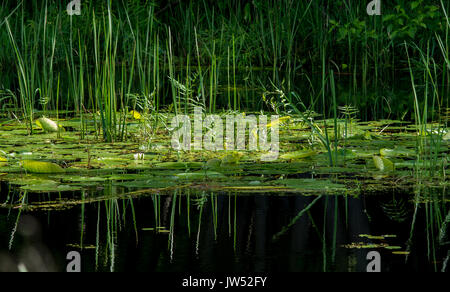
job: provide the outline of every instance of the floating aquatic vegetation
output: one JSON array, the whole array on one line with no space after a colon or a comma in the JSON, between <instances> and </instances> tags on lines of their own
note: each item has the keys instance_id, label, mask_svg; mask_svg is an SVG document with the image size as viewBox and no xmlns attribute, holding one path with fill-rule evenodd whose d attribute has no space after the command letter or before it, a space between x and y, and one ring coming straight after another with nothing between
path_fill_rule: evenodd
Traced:
<instances>
[{"instance_id":1,"label":"floating aquatic vegetation","mask_svg":"<svg viewBox=\"0 0 450 292\"><path fill-rule=\"evenodd\" d=\"M284 160L292 160L303 159L308 158L314 156L318 154L316 151L310 150L301 150L303 151L299 151L287 153L280 155L280 158Z\"/></svg>"},{"instance_id":2,"label":"floating aquatic vegetation","mask_svg":"<svg viewBox=\"0 0 450 292\"><path fill-rule=\"evenodd\" d=\"M384 149L380 149L380 154L385 157L412 157L416 156L416 152L413 150L408 149L404 148L389 149L383 148Z\"/></svg>"},{"instance_id":3,"label":"floating aquatic vegetation","mask_svg":"<svg viewBox=\"0 0 450 292\"><path fill-rule=\"evenodd\" d=\"M216 170L221 168L222 160L218 158L214 158L207 161L204 168L208 170Z\"/></svg>"},{"instance_id":4,"label":"floating aquatic vegetation","mask_svg":"<svg viewBox=\"0 0 450 292\"><path fill-rule=\"evenodd\" d=\"M177 178L181 180L195 180L214 179L223 179L227 177L221 173L209 171L205 172L181 173L177 174L176 173L176 178Z\"/></svg>"},{"instance_id":5,"label":"floating aquatic vegetation","mask_svg":"<svg viewBox=\"0 0 450 292\"><path fill-rule=\"evenodd\" d=\"M350 249L383 249L392 251L393 254L405 254L399 250L403 248L400 246L391 245L387 243L371 243L359 242L355 242L350 244L342 245L343 248Z\"/></svg>"},{"instance_id":6,"label":"floating aquatic vegetation","mask_svg":"<svg viewBox=\"0 0 450 292\"><path fill-rule=\"evenodd\" d=\"M271 182L268 182L268 184L281 185L285 186L289 188L300 190L310 191L315 190L322 190L326 191L335 190L345 190L347 186L340 184L334 183L330 180L316 179L282 179L284 180L279 180Z\"/></svg>"},{"instance_id":7,"label":"floating aquatic vegetation","mask_svg":"<svg viewBox=\"0 0 450 292\"><path fill-rule=\"evenodd\" d=\"M393 162L386 158L378 156L373 156L373 160L375 165L378 170L387 172L391 172L395 170L395 167Z\"/></svg>"},{"instance_id":8,"label":"floating aquatic vegetation","mask_svg":"<svg viewBox=\"0 0 450 292\"><path fill-rule=\"evenodd\" d=\"M223 156L222 158L215 158L208 160L205 164L203 168L209 170L213 170L230 171L235 170L239 167L241 158L241 155L238 153L234 153Z\"/></svg>"},{"instance_id":9,"label":"floating aquatic vegetation","mask_svg":"<svg viewBox=\"0 0 450 292\"><path fill-rule=\"evenodd\" d=\"M373 240L383 240L389 238L395 238L398 236L396 235L378 235L380 236L364 234L360 234L359 237L361 238L365 238Z\"/></svg>"},{"instance_id":10,"label":"floating aquatic vegetation","mask_svg":"<svg viewBox=\"0 0 450 292\"><path fill-rule=\"evenodd\" d=\"M393 251L392 254L397 255L408 255L411 253L408 251Z\"/></svg>"},{"instance_id":11,"label":"floating aquatic vegetation","mask_svg":"<svg viewBox=\"0 0 450 292\"><path fill-rule=\"evenodd\" d=\"M159 179L147 180L137 181L117 182L113 183L114 186L118 186L126 188L145 189L145 188L162 189L175 186L177 184L174 182L169 180L158 178Z\"/></svg>"},{"instance_id":12,"label":"floating aquatic vegetation","mask_svg":"<svg viewBox=\"0 0 450 292\"><path fill-rule=\"evenodd\" d=\"M77 183L82 183L99 182L103 182L108 181L108 179L103 177L90 177L80 176L70 176L66 175L68 176L52 176L52 178L61 180L62 182Z\"/></svg>"},{"instance_id":13,"label":"floating aquatic vegetation","mask_svg":"<svg viewBox=\"0 0 450 292\"><path fill-rule=\"evenodd\" d=\"M223 167L240 164L239 163L243 155L237 152L232 152L234 153L228 154L226 155L221 158L222 163L221 164L222 168Z\"/></svg>"},{"instance_id":14,"label":"floating aquatic vegetation","mask_svg":"<svg viewBox=\"0 0 450 292\"><path fill-rule=\"evenodd\" d=\"M201 169L203 166L203 164L199 162L166 162L162 163L158 163L154 165L155 168L160 169L175 169L173 170L180 169Z\"/></svg>"},{"instance_id":15,"label":"floating aquatic vegetation","mask_svg":"<svg viewBox=\"0 0 450 292\"><path fill-rule=\"evenodd\" d=\"M23 190L25 190L33 192L45 192L43 193L59 192L78 191L82 190L82 188L78 186L73 186L65 184L61 184L54 182L44 182L42 183L37 183L29 185L25 185L20 188Z\"/></svg>"},{"instance_id":16,"label":"floating aquatic vegetation","mask_svg":"<svg viewBox=\"0 0 450 292\"><path fill-rule=\"evenodd\" d=\"M81 140L78 131L67 131L62 138L57 138L50 133L31 136L27 136L26 127L16 123L0 130L1 157L8 158L0 160L0 173L19 174L22 168L31 173L56 174L57 183L86 188L103 187L104 182L110 181L114 186L128 188L148 188L155 189L172 185L165 182L190 181L208 181L207 189L234 188L236 192L247 193L254 191L266 193L279 193L287 190L291 192L308 193L320 191L331 193L353 190L353 186L373 192L391 187L402 188L409 188L412 183L405 183L412 175L410 170L419 166L426 170L431 163L423 159L419 162L409 159L403 161L399 158L413 158L416 150L416 133L403 130L380 131L392 121L376 124L382 128L377 131L378 139L368 142L362 138L347 139L344 147L339 144L336 153L334 145L330 151L331 157L335 165L330 167L328 153L323 153L324 149L318 141L310 141L311 132L302 127L292 117L293 122L286 125L287 129L281 131L280 160L268 163L259 162L260 152L234 151L214 152L210 151L178 153L171 151L166 131L158 132L152 141L152 145L158 145L157 150L140 149L141 141L127 141L108 144L100 142L93 132L86 131L85 140ZM59 161L60 165L65 164L68 168L63 168L56 164L41 164L29 163L28 170L23 166L19 168L19 160L43 163L51 163L43 161ZM375 159L384 171L377 175L384 175L377 180L373 180L372 163ZM76 129L81 124L81 119L76 117L62 122L66 126ZM375 126L355 121L352 127L370 131ZM439 149L439 157L444 157L448 151L448 146L444 142ZM298 177L316 175L323 177L309 182ZM94 128L96 124L84 115L87 126ZM13 176L5 175L0 178L4 181L11 181ZM405 178L401 181L393 179L400 176ZM319 127L325 127L324 122L318 122ZM159 186L151 181L163 181ZM127 131L136 132L140 129L129 129ZM395 176L391 172L395 164ZM331 175L336 177L332 180L327 178ZM226 176L234 178L225 181ZM333 132L328 124L328 132ZM296 182L291 179L302 179Z\"/></svg>"},{"instance_id":17,"label":"floating aquatic vegetation","mask_svg":"<svg viewBox=\"0 0 450 292\"><path fill-rule=\"evenodd\" d=\"M84 245L76 244L68 244L65 246L72 248L74 248L82 250L93 250L97 248L97 246L95 245L88 245L82 244Z\"/></svg>"},{"instance_id":18,"label":"floating aquatic vegetation","mask_svg":"<svg viewBox=\"0 0 450 292\"><path fill-rule=\"evenodd\" d=\"M371 244L370 244L362 242L356 242L350 244L342 245L343 248L352 249L371 249L386 248L390 246L387 243Z\"/></svg>"},{"instance_id":19,"label":"floating aquatic vegetation","mask_svg":"<svg viewBox=\"0 0 450 292\"><path fill-rule=\"evenodd\" d=\"M154 228L143 228L140 230L145 231L153 231L157 233L163 234L167 234L170 233L170 229L169 231L166 227L162 226L158 226Z\"/></svg>"},{"instance_id":20,"label":"floating aquatic vegetation","mask_svg":"<svg viewBox=\"0 0 450 292\"><path fill-rule=\"evenodd\" d=\"M58 173L63 173L64 171L65 170L58 165L53 163L47 162L38 161L30 160L23 160L21 163L23 168L27 171L31 173L51 174Z\"/></svg>"}]
</instances>

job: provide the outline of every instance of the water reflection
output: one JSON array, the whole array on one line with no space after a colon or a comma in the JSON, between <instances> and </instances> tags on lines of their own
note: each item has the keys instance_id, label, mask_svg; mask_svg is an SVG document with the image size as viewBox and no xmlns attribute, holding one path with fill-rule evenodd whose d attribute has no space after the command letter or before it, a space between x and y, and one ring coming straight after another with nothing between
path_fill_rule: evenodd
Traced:
<instances>
[{"instance_id":1,"label":"water reflection","mask_svg":"<svg viewBox=\"0 0 450 292\"><path fill-rule=\"evenodd\" d=\"M384 271L411 270L443 270L448 259L448 214L448 204L442 199L446 193L427 194L427 202L415 202L413 197L404 193L383 194L354 197L343 195L306 196L294 195L243 195L228 192L210 193L186 189L169 194L156 194L135 198L128 197L94 200L91 194L81 193L78 202L85 202L60 208L54 203L54 209L49 207L27 211L27 204L45 201L58 201L48 195L23 193L12 198L9 204L0 209L0 230L1 270L15 270L42 271L65 270L65 255L73 249L82 253L82 271L257 271L365 271L368 263L366 256L369 251L376 250L382 254ZM398 197L407 197L408 220L398 222L382 208L384 202L389 202ZM111 193L119 191L105 188L105 192Z\"/></svg>"}]
</instances>

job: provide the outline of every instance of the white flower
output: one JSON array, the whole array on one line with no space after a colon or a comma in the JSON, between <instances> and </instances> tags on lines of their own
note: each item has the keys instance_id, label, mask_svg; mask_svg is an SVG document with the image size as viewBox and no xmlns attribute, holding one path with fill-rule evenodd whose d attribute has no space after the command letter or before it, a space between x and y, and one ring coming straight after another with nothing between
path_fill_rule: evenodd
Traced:
<instances>
[{"instance_id":1,"label":"white flower","mask_svg":"<svg viewBox=\"0 0 450 292\"><path fill-rule=\"evenodd\" d=\"M144 160L145 158L145 154L143 153L136 153L138 154L134 154L134 159L137 160Z\"/></svg>"}]
</instances>

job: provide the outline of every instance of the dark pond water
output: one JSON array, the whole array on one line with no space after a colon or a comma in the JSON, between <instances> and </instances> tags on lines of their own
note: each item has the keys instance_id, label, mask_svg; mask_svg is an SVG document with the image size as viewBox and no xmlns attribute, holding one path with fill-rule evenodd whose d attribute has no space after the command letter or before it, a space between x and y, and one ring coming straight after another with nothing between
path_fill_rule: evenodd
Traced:
<instances>
[{"instance_id":1,"label":"dark pond water","mask_svg":"<svg viewBox=\"0 0 450 292\"><path fill-rule=\"evenodd\" d=\"M0 270L14 270L22 262L27 270L52 270L65 271L67 263L66 256L70 251L80 251L82 262L82 271L141 271L238 272L331 271L366 271L369 262L366 258L369 251L378 251L381 256L381 271L442 271L449 245L439 245L438 239L439 230L433 229L433 212L438 212L433 206L439 204L439 213L448 209L448 203L437 202L446 192L441 190L427 202L416 204L414 193L398 192L371 194L362 194L357 197L348 197L343 195L311 196L284 194L248 194L192 192L185 190L174 194L153 195L142 197L105 200L60 208L55 206L32 211L21 211L5 208L0 209ZM26 202L44 202L59 199L56 195L27 194ZM2 201L8 195L2 187Z\"/></svg>"}]
</instances>

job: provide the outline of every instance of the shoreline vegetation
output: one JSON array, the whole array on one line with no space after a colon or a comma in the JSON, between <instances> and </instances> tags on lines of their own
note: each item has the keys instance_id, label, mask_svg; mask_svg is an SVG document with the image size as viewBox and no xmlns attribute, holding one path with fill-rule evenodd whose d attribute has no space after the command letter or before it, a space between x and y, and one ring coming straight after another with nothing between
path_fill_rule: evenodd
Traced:
<instances>
[{"instance_id":1,"label":"shoreline vegetation","mask_svg":"<svg viewBox=\"0 0 450 292\"><path fill-rule=\"evenodd\" d=\"M236 2L180 1L160 8L157 2L129 1L84 2L79 15L68 16L65 5L51 1L30 4L7 1L2 4L0 38L5 40L0 57L0 95L4 123L17 122L25 124L29 135L35 134L36 123L47 132L56 132L59 138L64 128L57 125L66 112L80 122L72 127L82 141L94 131L96 138L107 143L126 142L131 131L129 125L139 128L141 143L149 145L159 130L173 130L167 121L167 116L192 114L198 108L203 114L249 114L256 113L278 115L285 119L293 116L300 125L309 127L312 137L309 145L302 146L314 152L316 142L327 151L329 166L337 166L341 150L345 151L354 123L381 120L393 120L413 123L417 130L417 153L419 163L424 152L436 167L445 157L439 157L440 148L448 136L450 67L448 37L449 26L448 8L443 1L398 1L394 4L383 3L383 16L368 16L364 5L342 0L331 3L318 1L270 1ZM374 158L380 168L386 167L379 158Z\"/></svg>"},{"instance_id":2,"label":"shoreline vegetation","mask_svg":"<svg viewBox=\"0 0 450 292\"><path fill-rule=\"evenodd\" d=\"M307 219L323 259L322 270L327 271L335 264L338 248L361 249L383 248L395 255L408 257L417 247L414 241L418 231L425 247L420 253L434 270L441 269L449 224L448 174L450 137L450 19L450 2L441 0L408 0L382 1L382 16L367 16L367 1L278 0L228 1L199 0L163 1L131 0L81 1L81 15L67 15L65 1L47 0L33 2L5 0L0 5L0 214L8 226L9 251L14 248L15 232L24 213L57 212L63 217L76 209L79 239L67 243L82 249L88 235L96 252L95 266L101 256L112 272L117 261L117 237L126 225L136 243L142 231L168 235L168 249L173 252L177 222L187 231L186 245L193 243L197 231L197 254L202 220L208 220L210 236L216 240L221 225L234 252L247 243L239 239L237 207L241 198L255 197L255 202L265 196L274 200L296 200L295 213L281 214L285 220L276 226L269 239L275 241L286 236ZM353 236L365 243L341 240L337 230L352 225L349 218L354 215L363 221L377 226L377 234L382 234L383 224L394 222L387 236L374 236L368 228ZM227 121L230 116L252 122L238 135L208 136L218 121ZM173 146L173 137L182 127L176 123L180 117L189 121L189 137L204 136L203 145L196 138L187 140L182 150ZM152 219L151 227L138 225L138 209L145 210L139 200L149 203ZM371 202L384 217L380 222L372 222L364 204L367 197L375 197ZM268 142L276 140L277 160L267 162ZM225 122L218 131L239 128L238 124ZM277 117L258 126L256 116ZM401 247L386 244L392 239L404 240ZM84 225L96 230L96 238L86 233ZM243 142L240 147L230 148L230 140ZM165 259L172 264L172 254Z\"/></svg>"}]
</instances>

